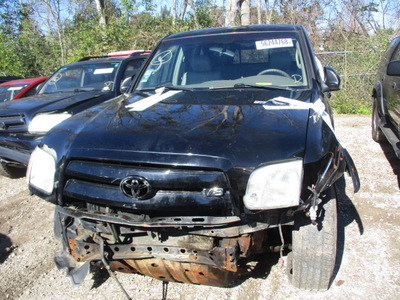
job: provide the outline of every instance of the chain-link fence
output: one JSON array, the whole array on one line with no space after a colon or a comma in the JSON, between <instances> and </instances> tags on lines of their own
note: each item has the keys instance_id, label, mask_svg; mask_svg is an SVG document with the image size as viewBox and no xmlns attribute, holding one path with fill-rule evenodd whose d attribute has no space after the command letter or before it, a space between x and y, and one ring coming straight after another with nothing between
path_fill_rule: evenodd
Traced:
<instances>
[{"instance_id":1,"label":"chain-link fence","mask_svg":"<svg viewBox=\"0 0 400 300\"><path fill-rule=\"evenodd\" d=\"M371 109L371 93L375 82L375 78L377 67L383 53L383 49L382 51L352 51L330 52L320 52L316 54L324 66L331 66L338 72L341 78L341 90L336 92L332 93L331 104L334 109L337 113L370 113Z\"/></svg>"}]
</instances>

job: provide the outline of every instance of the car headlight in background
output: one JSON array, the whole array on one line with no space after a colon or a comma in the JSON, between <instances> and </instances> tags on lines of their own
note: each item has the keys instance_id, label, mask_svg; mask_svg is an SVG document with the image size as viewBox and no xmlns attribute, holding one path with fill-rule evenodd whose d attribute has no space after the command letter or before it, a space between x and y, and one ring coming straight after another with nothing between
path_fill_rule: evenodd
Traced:
<instances>
[{"instance_id":1,"label":"car headlight in background","mask_svg":"<svg viewBox=\"0 0 400 300\"><path fill-rule=\"evenodd\" d=\"M251 210L261 210L290 207L299 205L300 194L301 192L303 172L303 160L292 160L290 161L268 165L258 168L251 173L243 200L246 207Z\"/></svg>"},{"instance_id":2,"label":"car headlight in background","mask_svg":"<svg viewBox=\"0 0 400 300\"><path fill-rule=\"evenodd\" d=\"M42 114L37 114L31 121L29 125L28 130L30 133L45 133L58 124L63 121L71 117L72 115L68 113L61 113L57 114L51 113L44 113Z\"/></svg>"},{"instance_id":3,"label":"car headlight in background","mask_svg":"<svg viewBox=\"0 0 400 300\"><path fill-rule=\"evenodd\" d=\"M45 145L41 146L43 147L37 146L31 155L28 166L26 179L28 184L36 188L49 195L53 192L54 185L54 181L56 166L56 152L52 149Z\"/></svg>"}]
</instances>

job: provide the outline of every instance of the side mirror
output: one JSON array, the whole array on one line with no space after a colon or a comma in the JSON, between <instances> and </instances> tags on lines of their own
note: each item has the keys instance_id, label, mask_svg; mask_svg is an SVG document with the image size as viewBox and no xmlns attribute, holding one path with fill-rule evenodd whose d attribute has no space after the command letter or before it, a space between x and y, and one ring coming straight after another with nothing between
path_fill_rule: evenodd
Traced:
<instances>
[{"instance_id":1,"label":"side mirror","mask_svg":"<svg viewBox=\"0 0 400 300\"><path fill-rule=\"evenodd\" d=\"M387 67L387 75L392 76L400 76L400 60L395 60L390 62Z\"/></svg>"},{"instance_id":2,"label":"side mirror","mask_svg":"<svg viewBox=\"0 0 400 300\"><path fill-rule=\"evenodd\" d=\"M132 82L132 77L127 77L129 78L125 78L121 84L120 89L121 94L123 94L127 91L129 87Z\"/></svg>"},{"instance_id":3,"label":"side mirror","mask_svg":"<svg viewBox=\"0 0 400 300\"><path fill-rule=\"evenodd\" d=\"M326 88L325 86L324 92L331 91L335 91L340 90L340 78L336 71L331 67L327 67L324 67L325 81Z\"/></svg>"}]
</instances>

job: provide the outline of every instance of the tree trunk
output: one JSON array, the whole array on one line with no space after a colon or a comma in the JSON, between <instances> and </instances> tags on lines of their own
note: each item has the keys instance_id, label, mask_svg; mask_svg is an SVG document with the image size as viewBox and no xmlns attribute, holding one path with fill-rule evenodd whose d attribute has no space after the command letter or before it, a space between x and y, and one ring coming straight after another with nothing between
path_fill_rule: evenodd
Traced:
<instances>
[{"instance_id":1,"label":"tree trunk","mask_svg":"<svg viewBox=\"0 0 400 300\"><path fill-rule=\"evenodd\" d=\"M96 4L96 8L99 16L99 25L102 26L106 26L107 23L105 13L105 5L104 0L95 0Z\"/></svg>"},{"instance_id":2,"label":"tree trunk","mask_svg":"<svg viewBox=\"0 0 400 300\"><path fill-rule=\"evenodd\" d=\"M257 0L257 22L258 24L262 24L262 20L261 16L262 16L261 4L261 0Z\"/></svg>"},{"instance_id":3,"label":"tree trunk","mask_svg":"<svg viewBox=\"0 0 400 300\"><path fill-rule=\"evenodd\" d=\"M271 24L272 20L272 13L276 5L276 0L273 2L273 6L271 7L269 3L269 0L265 0L266 9L265 10L266 21L264 22L267 24Z\"/></svg>"},{"instance_id":4,"label":"tree trunk","mask_svg":"<svg viewBox=\"0 0 400 300\"><path fill-rule=\"evenodd\" d=\"M187 0L190 7L192 11L195 23L195 25L196 29L200 28L200 27L197 16L196 9L194 5L193 0Z\"/></svg>"},{"instance_id":5,"label":"tree trunk","mask_svg":"<svg viewBox=\"0 0 400 300\"><path fill-rule=\"evenodd\" d=\"M242 25L250 25L251 22L250 17L250 0L241 0L240 2L241 24Z\"/></svg>"},{"instance_id":6,"label":"tree trunk","mask_svg":"<svg viewBox=\"0 0 400 300\"><path fill-rule=\"evenodd\" d=\"M184 17L186 11L187 5L187 0L183 0L183 1L180 13L180 19L182 20Z\"/></svg>"},{"instance_id":7,"label":"tree trunk","mask_svg":"<svg viewBox=\"0 0 400 300\"><path fill-rule=\"evenodd\" d=\"M172 11L172 17L173 19L172 22L174 26L176 23L177 13L177 9L176 4L177 6L177 0L173 0Z\"/></svg>"},{"instance_id":8,"label":"tree trunk","mask_svg":"<svg viewBox=\"0 0 400 300\"><path fill-rule=\"evenodd\" d=\"M233 26L237 25L235 21L237 10L237 0L226 0L226 11L225 26Z\"/></svg>"},{"instance_id":9,"label":"tree trunk","mask_svg":"<svg viewBox=\"0 0 400 300\"><path fill-rule=\"evenodd\" d=\"M54 27L53 26L55 20L56 26L56 30L58 38L59 47L60 47L61 60L61 64L64 65L66 62L66 50L64 45L63 34L63 26L61 18L61 7L60 0L53 1L49 0L46 0L42 2L46 5L47 22L49 30Z\"/></svg>"}]
</instances>

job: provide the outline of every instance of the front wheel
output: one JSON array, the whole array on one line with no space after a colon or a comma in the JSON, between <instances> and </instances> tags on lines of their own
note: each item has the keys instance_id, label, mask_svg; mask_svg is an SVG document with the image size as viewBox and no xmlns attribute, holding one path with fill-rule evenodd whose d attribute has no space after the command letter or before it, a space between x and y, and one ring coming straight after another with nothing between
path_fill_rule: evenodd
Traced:
<instances>
[{"instance_id":1,"label":"front wheel","mask_svg":"<svg viewBox=\"0 0 400 300\"><path fill-rule=\"evenodd\" d=\"M292 234L292 251L288 256L288 275L292 285L300 289L313 290L327 290L331 283L335 266L337 247L337 202L334 187L326 191L318 208L317 215L317 225L312 225L310 219L303 214L299 215L295 222Z\"/></svg>"}]
</instances>

